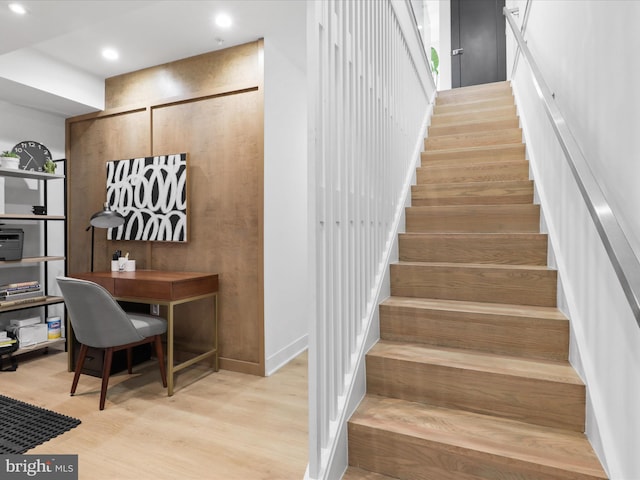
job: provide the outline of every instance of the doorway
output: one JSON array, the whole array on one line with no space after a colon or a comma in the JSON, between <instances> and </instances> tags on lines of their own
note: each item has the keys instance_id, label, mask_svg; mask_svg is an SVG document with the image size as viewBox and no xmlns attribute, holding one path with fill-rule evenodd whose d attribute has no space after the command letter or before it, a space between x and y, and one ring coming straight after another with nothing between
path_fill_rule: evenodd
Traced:
<instances>
[{"instance_id":1,"label":"doorway","mask_svg":"<svg viewBox=\"0 0 640 480\"><path fill-rule=\"evenodd\" d=\"M502 81L506 80L506 50L505 19L502 11L506 0L451 0L452 88Z\"/></svg>"}]
</instances>

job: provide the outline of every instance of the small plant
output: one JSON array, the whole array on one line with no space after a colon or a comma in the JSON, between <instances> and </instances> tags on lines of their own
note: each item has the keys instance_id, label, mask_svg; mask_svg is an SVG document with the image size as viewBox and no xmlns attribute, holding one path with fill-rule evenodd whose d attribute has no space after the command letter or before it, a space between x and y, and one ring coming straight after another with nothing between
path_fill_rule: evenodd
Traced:
<instances>
[{"instance_id":1,"label":"small plant","mask_svg":"<svg viewBox=\"0 0 640 480\"><path fill-rule=\"evenodd\" d=\"M21 158L16 153L6 150L2 152L1 157L14 158Z\"/></svg>"},{"instance_id":2,"label":"small plant","mask_svg":"<svg viewBox=\"0 0 640 480\"><path fill-rule=\"evenodd\" d=\"M57 164L50 159L47 159L47 160L44 165L44 169L46 173L50 173L51 174L55 173L55 172L57 165Z\"/></svg>"}]
</instances>

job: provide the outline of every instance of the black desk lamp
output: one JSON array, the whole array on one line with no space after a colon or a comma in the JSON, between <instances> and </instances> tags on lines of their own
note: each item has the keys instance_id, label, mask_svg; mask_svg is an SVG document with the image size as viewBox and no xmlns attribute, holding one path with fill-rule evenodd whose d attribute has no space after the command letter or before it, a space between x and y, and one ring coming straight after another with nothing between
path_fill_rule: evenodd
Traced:
<instances>
[{"instance_id":1,"label":"black desk lamp","mask_svg":"<svg viewBox=\"0 0 640 480\"><path fill-rule=\"evenodd\" d=\"M118 227L124 224L125 218L120 213L109 210L109 206L105 202L103 210L93 214L90 219L90 224L85 231L88 231L91 227L91 273L94 269L94 233L95 227L102 228L113 228Z\"/></svg>"}]
</instances>

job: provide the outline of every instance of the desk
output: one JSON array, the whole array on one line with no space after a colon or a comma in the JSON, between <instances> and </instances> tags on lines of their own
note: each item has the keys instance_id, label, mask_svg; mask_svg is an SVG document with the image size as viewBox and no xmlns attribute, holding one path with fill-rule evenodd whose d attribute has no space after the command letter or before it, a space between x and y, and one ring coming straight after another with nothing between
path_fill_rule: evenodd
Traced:
<instances>
[{"instance_id":1,"label":"desk","mask_svg":"<svg viewBox=\"0 0 640 480\"><path fill-rule=\"evenodd\" d=\"M149 270L138 270L133 272L101 272L79 273L68 276L94 282L102 286L110 292L116 300L136 303L155 304L166 306L168 311L167 318L167 372L168 396L173 395L175 373L193 364L214 356L214 368L217 372L219 368L217 322L217 306L218 278L217 274L187 272L173 272ZM174 365L174 305L201 300L212 297L214 304L212 311L213 343L212 348L190 360ZM73 343L69 343L69 370L73 370ZM73 342L73 337L70 322L66 322L69 340Z\"/></svg>"}]
</instances>

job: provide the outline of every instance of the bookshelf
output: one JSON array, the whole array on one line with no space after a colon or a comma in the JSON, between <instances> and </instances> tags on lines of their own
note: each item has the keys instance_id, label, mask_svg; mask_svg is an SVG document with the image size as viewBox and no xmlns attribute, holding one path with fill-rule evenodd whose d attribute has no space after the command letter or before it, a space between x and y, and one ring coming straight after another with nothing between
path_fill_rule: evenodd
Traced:
<instances>
[{"instance_id":1,"label":"bookshelf","mask_svg":"<svg viewBox=\"0 0 640 480\"><path fill-rule=\"evenodd\" d=\"M40 317L43 323L51 314L61 317L61 324L65 323L63 299L58 293L54 277L60 274L66 275L67 268L66 259L67 242L66 237L67 228L66 223L66 159L55 160L57 165L56 174L16 169L0 168L0 182L2 183L3 207L0 213L0 223L3 228L19 228L24 230L23 257L19 260L0 260L0 284L37 280L42 288L42 295L31 298L3 301L0 297L0 329L4 329L12 318ZM21 347L12 355L17 355L65 343L64 337ZM33 205L44 205L47 215L37 215L30 212Z\"/></svg>"}]
</instances>

